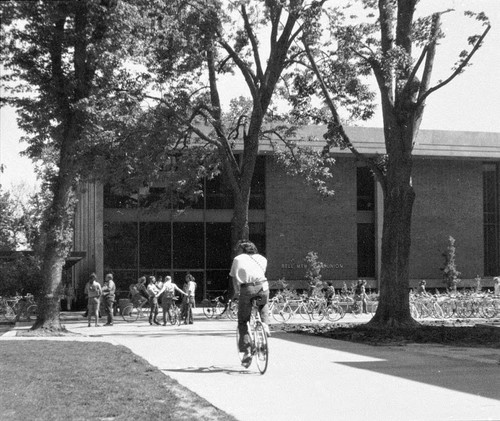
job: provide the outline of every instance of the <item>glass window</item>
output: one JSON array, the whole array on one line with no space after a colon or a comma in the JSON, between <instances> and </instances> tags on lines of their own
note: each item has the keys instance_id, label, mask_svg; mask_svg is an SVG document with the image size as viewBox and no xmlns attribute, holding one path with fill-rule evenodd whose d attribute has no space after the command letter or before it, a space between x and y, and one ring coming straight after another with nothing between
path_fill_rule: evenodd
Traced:
<instances>
[{"instance_id":1,"label":"glass window","mask_svg":"<svg viewBox=\"0 0 500 421\"><path fill-rule=\"evenodd\" d=\"M368 223L364 223L360 224L357 224L357 257L358 277L375 277L375 235L374 224Z\"/></svg>"},{"instance_id":2,"label":"glass window","mask_svg":"<svg viewBox=\"0 0 500 421\"><path fill-rule=\"evenodd\" d=\"M229 290L230 282L232 282L229 276L230 266L226 269L222 270L207 270L206 274L207 284L206 282L207 289L206 293L207 297L212 298L221 295L224 291Z\"/></svg>"},{"instance_id":3,"label":"glass window","mask_svg":"<svg viewBox=\"0 0 500 421\"><path fill-rule=\"evenodd\" d=\"M266 238L265 223L249 223L249 240L253 242L256 246L258 250L261 254L265 255L266 251Z\"/></svg>"},{"instance_id":4,"label":"glass window","mask_svg":"<svg viewBox=\"0 0 500 421\"><path fill-rule=\"evenodd\" d=\"M207 256L207 269L213 269L230 268L232 252L231 249L231 223L207 223L206 228L207 240L206 238Z\"/></svg>"},{"instance_id":5,"label":"glass window","mask_svg":"<svg viewBox=\"0 0 500 421\"><path fill-rule=\"evenodd\" d=\"M137 224L135 222L121 223L111 223L109 222L104 224L103 234L104 238L104 268L127 269L137 268L138 242Z\"/></svg>"},{"instance_id":6,"label":"glass window","mask_svg":"<svg viewBox=\"0 0 500 421\"><path fill-rule=\"evenodd\" d=\"M374 179L370 170L368 167L357 167L357 176L356 180L357 188L357 211L374 211L375 197L375 184Z\"/></svg>"},{"instance_id":7,"label":"glass window","mask_svg":"<svg viewBox=\"0 0 500 421\"><path fill-rule=\"evenodd\" d=\"M484 274L488 276L496 276L500 271L500 209L499 198L499 172L498 165L494 164L484 164L483 169L483 221L484 243Z\"/></svg>"},{"instance_id":8,"label":"glass window","mask_svg":"<svg viewBox=\"0 0 500 421\"><path fill-rule=\"evenodd\" d=\"M200 269L204 268L204 236L203 223L173 223L174 238L173 253L173 267L181 269Z\"/></svg>"},{"instance_id":9,"label":"glass window","mask_svg":"<svg viewBox=\"0 0 500 421\"><path fill-rule=\"evenodd\" d=\"M150 269L163 269L170 268L171 264L171 258L170 247L171 241L170 226L170 222L149 222L140 224L140 266L141 270Z\"/></svg>"}]
</instances>

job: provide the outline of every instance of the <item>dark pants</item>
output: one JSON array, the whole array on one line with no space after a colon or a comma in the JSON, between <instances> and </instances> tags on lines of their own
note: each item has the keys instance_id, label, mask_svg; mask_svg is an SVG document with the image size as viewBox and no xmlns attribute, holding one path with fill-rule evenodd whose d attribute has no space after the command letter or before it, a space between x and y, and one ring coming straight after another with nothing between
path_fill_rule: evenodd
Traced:
<instances>
[{"instance_id":1,"label":"dark pants","mask_svg":"<svg viewBox=\"0 0 500 421\"><path fill-rule=\"evenodd\" d=\"M153 319L157 324L158 306L158 301L157 297L150 297L149 300L151 310L149 318L149 322L152 323Z\"/></svg>"},{"instance_id":2,"label":"dark pants","mask_svg":"<svg viewBox=\"0 0 500 421\"><path fill-rule=\"evenodd\" d=\"M115 297L110 295L109 295L105 297L105 309L107 316L107 323L112 325L113 321L113 306L115 301Z\"/></svg>"},{"instance_id":3,"label":"dark pants","mask_svg":"<svg viewBox=\"0 0 500 421\"><path fill-rule=\"evenodd\" d=\"M252 309L251 297L252 298L258 295L261 299L258 303L259 312L263 323L269 324L269 310L268 306L269 296L269 290L263 292L262 285L255 286L243 287L240 290L238 305L238 319L239 341L238 345L240 352L245 352L249 351L251 346L247 323L250 321Z\"/></svg>"},{"instance_id":4,"label":"dark pants","mask_svg":"<svg viewBox=\"0 0 500 421\"><path fill-rule=\"evenodd\" d=\"M195 302L194 296L184 297L183 308L183 319L185 323L193 324L193 312L192 310L194 306Z\"/></svg>"},{"instance_id":5,"label":"dark pants","mask_svg":"<svg viewBox=\"0 0 500 421\"><path fill-rule=\"evenodd\" d=\"M172 306L173 302L173 298L165 297L162 298L163 319L163 323L166 324L167 318L168 316L168 318L169 323L171 319L170 314L170 310Z\"/></svg>"}]
</instances>

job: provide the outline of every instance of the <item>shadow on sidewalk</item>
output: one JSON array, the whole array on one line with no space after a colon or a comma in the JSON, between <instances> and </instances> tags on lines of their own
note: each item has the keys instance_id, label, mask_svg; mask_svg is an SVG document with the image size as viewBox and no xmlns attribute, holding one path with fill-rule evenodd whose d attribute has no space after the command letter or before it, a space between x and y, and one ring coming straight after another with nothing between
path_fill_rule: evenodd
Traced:
<instances>
[{"instance_id":1,"label":"shadow on sidewalk","mask_svg":"<svg viewBox=\"0 0 500 421\"><path fill-rule=\"evenodd\" d=\"M289 341L307 346L321 347L377 359L377 361L354 362L338 360L330 362L386 375L398 377L417 382L483 397L500 400L500 364L485 363L473 358L467 359L452 358L454 347L439 347L440 354L427 352L422 347L419 351L412 347L398 346L376 346L332 339L317 336L280 332L273 332L273 338L280 340ZM483 351L485 356L490 357L495 354L497 362L500 353L498 349L487 348L475 349L478 358ZM434 351L438 348L428 345Z\"/></svg>"}]
</instances>

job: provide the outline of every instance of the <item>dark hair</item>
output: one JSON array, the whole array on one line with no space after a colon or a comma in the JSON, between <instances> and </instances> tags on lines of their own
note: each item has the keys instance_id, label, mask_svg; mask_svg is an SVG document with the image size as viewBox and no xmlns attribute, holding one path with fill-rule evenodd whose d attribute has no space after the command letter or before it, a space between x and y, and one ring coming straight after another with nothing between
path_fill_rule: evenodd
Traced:
<instances>
[{"instance_id":1,"label":"dark hair","mask_svg":"<svg viewBox=\"0 0 500 421\"><path fill-rule=\"evenodd\" d=\"M90 280L97 280L97 275L94 273L93 272L90 276Z\"/></svg>"},{"instance_id":2,"label":"dark hair","mask_svg":"<svg viewBox=\"0 0 500 421\"><path fill-rule=\"evenodd\" d=\"M236 251L241 250L246 254L258 254L258 250L254 243L250 241L246 240L240 240L237 244L236 248L235 249Z\"/></svg>"}]
</instances>

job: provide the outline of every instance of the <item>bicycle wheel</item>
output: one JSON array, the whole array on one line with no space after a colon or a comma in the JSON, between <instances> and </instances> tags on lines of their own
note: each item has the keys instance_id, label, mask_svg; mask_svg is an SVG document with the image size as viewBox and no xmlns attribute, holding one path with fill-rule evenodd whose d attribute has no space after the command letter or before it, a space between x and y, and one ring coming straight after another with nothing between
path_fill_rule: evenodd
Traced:
<instances>
[{"instance_id":1,"label":"bicycle wheel","mask_svg":"<svg viewBox=\"0 0 500 421\"><path fill-rule=\"evenodd\" d=\"M37 318L38 310L38 308L36 304L31 304L26 310L26 316L28 321L32 320Z\"/></svg>"},{"instance_id":2,"label":"bicycle wheel","mask_svg":"<svg viewBox=\"0 0 500 421\"><path fill-rule=\"evenodd\" d=\"M267 336L264 330L264 328L261 322L257 321L255 325L254 336L254 342L256 363L259 370L262 375L266 372L268 365L269 350Z\"/></svg>"},{"instance_id":3,"label":"bicycle wheel","mask_svg":"<svg viewBox=\"0 0 500 421\"><path fill-rule=\"evenodd\" d=\"M331 304L333 305L329 305L326 309L326 316L329 321L334 322L344 317L345 313L342 307L339 305Z\"/></svg>"},{"instance_id":4,"label":"bicycle wheel","mask_svg":"<svg viewBox=\"0 0 500 421\"><path fill-rule=\"evenodd\" d=\"M5 308L4 316L8 321L12 321L15 320L16 316L16 314L12 307L8 305Z\"/></svg>"},{"instance_id":5,"label":"bicycle wheel","mask_svg":"<svg viewBox=\"0 0 500 421\"><path fill-rule=\"evenodd\" d=\"M435 318L442 319L444 318L444 312L442 308L439 303L435 302L433 305L433 315Z\"/></svg>"},{"instance_id":6,"label":"bicycle wheel","mask_svg":"<svg viewBox=\"0 0 500 421\"><path fill-rule=\"evenodd\" d=\"M139 312L138 317L144 317L149 319L151 313L151 309L150 305L148 301L147 301L143 303Z\"/></svg>"},{"instance_id":7,"label":"bicycle wheel","mask_svg":"<svg viewBox=\"0 0 500 421\"><path fill-rule=\"evenodd\" d=\"M291 313L290 311L286 311L287 309L287 304L281 303L275 303L275 304L272 309L272 315L275 320L280 323L284 323L288 321L290 319Z\"/></svg>"},{"instance_id":8,"label":"bicycle wheel","mask_svg":"<svg viewBox=\"0 0 500 421\"><path fill-rule=\"evenodd\" d=\"M238 310L238 306L237 302L232 302L232 300L229 304L227 311L228 313L229 318L233 320L237 319Z\"/></svg>"},{"instance_id":9,"label":"bicycle wheel","mask_svg":"<svg viewBox=\"0 0 500 421\"><path fill-rule=\"evenodd\" d=\"M417 308L415 304L411 303L410 304L410 313L412 318L414 319L418 319L419 317L419 313Z\"/></svg>"},{"instance_id":10,"label":"bicycle wheel","mask_svg":"<svg viewBox=\"0 0 500 421\"><path fill-rule=\"evenodd\" d=\"M319 304L317 304L313 307L312 312L312 318L316 321L321 321L326 315L326 310L327 312L326 305L323 303Z\"/></svg>"},{"instance_id":11,"label":"bicycle wheel","mask_svg":"<svg viewBox=\"0 0 500 421\"><path fill-rule=\"evenodd\" d=\"M213 318L215 313L215 305L212 303L211 303L207 306L203 307L203 312L206 318L207 317L209 319Z\"/></svg>"},{"instance_id":12,"label":"bicycle wheel","mask_svg":"<svg viewBox=\"0 0 500 421\"><path fill-rule=\"evenodd\" d=\"M312 319L311 315L308 308L306 304L302 303L303 304L299 304L298 312L299 314L303 319L311 321Z\"/></svg>"},{"instance_id":13,"label":"bicycle wheel","mask_svg":"<svg viewBox=\"0 0 500 421\"><path fill-rule=\"evenodd\" d=\"M139 316L139 309L131 304L129 304L123 308L121 314L124 321L128 322L132 322L137 321L137 320Z\"/></svg>"}]
</instances>

